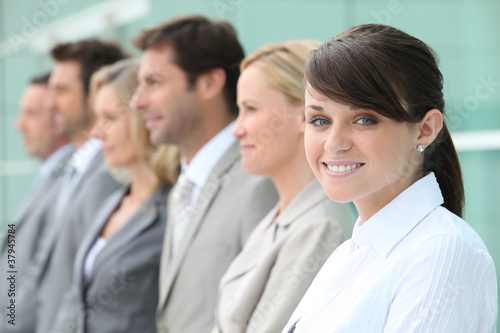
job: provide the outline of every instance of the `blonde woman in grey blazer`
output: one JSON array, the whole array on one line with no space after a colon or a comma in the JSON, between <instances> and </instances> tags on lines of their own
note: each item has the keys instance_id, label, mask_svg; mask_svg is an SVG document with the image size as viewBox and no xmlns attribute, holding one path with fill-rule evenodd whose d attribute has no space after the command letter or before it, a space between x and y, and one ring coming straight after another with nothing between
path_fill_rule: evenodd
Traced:
<instances>
[{"instance_id":1,"label":"blonde woman in grey blazer","mask_svg":"<svg viewBox=\"0 0 500 333\"><path fill-rule=\"evenodd\" d=\"M130 192L130 186L125 186L110 196L100 208L93 225L83 240L75 259L73 284L70 291L64 295L63 300L55 321L54 332L156 332L155 323L155 313L158 300L158 287L159 263L166 218L166 199L170 186L163 184L157 189L116 234L112 237L95 258L90 274L86 276L89 254L102 234L110 218Z\"/></svg>"},{"instance_id":2,"label":"blonde woman in grey blazer","mask_svg":"<svg viewBox=\"0 0 500 333\"><path fill-rule=\"evenodd\" d=\"M180 164L177 150L171 146L152 147L142 116L128 107L128 101L137 85L138 62L134 60L125 60L99 70L92 78L92 90L97 120L91 134L102 140L107 166L125 168L124 174L129 183L109 197L101 206L82 241L75 258L71 289L64 295L50 332L116 332L139 333L156 332L155 315L158 298L158 287L159 265L166 220L166 199L171 186L176 180Z\"/></svg>"},{"instance_id":3,"label":"blonde woman in grey blazer","mask_svg":"<svg viewBox=\"0 0 500 333\"><path fill-rule=\"evenodd\" d=\"M304 136L305 126L302 81L304 61L309 52L319 46L318 42L302 40L267 46L257 51L244 60L241 66L242 72L238 82L238 103L240 112L232 133L239 139L242 153L242 164L247 173L267 176L273 180L281 199L276 206L261 222L252 233L240 254L233 261L220 283L213 333L229 333L252 332L265 333L280 332L322 265L337 246L350 237L354 216L349 205L331 202L315 178L307 162L304 147Z\"/></svg>"}]
</instances>

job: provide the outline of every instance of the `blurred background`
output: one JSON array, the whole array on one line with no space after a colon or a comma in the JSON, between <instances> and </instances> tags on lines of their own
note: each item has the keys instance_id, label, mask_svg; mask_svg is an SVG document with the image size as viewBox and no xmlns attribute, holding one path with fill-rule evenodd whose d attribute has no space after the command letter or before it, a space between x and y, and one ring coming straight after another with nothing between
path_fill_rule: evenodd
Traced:
<instances>
[{"instance_id":1,"label":"blurred background","mask_svg":"<svg viewBox=\"0 0 500 333\"><path fill-rule=\"evenodd\" d=\"M25 156L21 135L13 128L19 111L19 100L31 77L49 70L52 65L48 53L55 43L94 37L118 42L133 55L141 56L130 41L142 30L178 15L196 13L229 21L235 26L247 55L267 43L276 43L291 39L311 39L326 41L351 26L366 23L379 23L393 25L421 39L432 47L439 56L441 69L445 79L445 93L449 123L462 165L466 192L466 221L481 235L496 263L498 277L500 270L500 129L500 0L262 0L0 0L0 234L6 231L5 226L12 221L23 200L30 191L38 162Z\"/></svg>"}]
</instances>

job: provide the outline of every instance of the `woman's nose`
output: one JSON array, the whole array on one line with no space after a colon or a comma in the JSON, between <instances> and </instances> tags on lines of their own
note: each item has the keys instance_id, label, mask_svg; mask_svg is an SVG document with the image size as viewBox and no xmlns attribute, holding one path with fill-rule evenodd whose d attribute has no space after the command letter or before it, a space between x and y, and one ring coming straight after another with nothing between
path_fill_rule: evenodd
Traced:
<instances>
[{"instance_id":1,"label":"woman's nose","mask_svg":"<svg viewBox=\"0 0 500 333\"><path fill-rule=\"evenodd\" d=\"M245 136L246 132L244 125L244 116L240 113L236 120L235 124L232 130L232 135L238 139L240 140L241 139Z\"/></svg>"},{"instance_id":2,"label":"woman's nose","mask_svg":"<svg viewBox=\"0 0 500 333\"><path fill-rule=\"evenodd\" d=\"M352 147L352 141L350 137L349 130L338 125L336 126L332 126L329 133L324 145L324 150L328 152L333 155L338 154L342 152L347 151Z\"/></svg>"}]
</instances>

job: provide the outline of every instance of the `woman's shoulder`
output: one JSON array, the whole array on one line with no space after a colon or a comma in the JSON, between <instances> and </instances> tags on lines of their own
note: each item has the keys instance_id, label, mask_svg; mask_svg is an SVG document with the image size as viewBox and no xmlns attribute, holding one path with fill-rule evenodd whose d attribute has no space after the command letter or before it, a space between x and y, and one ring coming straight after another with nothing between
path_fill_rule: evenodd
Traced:
<instances>
[{"instance_id":1,"label":"woman's shoulder","mask_svg":"<svg viewBox=\"0 0 500 333\"><path fill-rule=\"evenodd\" d=\"M478 250L487 252L487 248L482 240L475 230L464 220L440 205L430 213L427 217L422 220L421 224L417 228L421 229L422 234L427 236L428 238L439 237L445 237L455 239L464 243Z\"/></svg>"},{"instance_id":2,"label":"woman's shoulder","mask_svg":"<svg viewBox=\"0 0 500 333\"><path fill-rule=\"evenodd\" d=\"M456 262L465 260L466 255L468 260L490 267L493 261L484 243L481 238L477 233L468 223L445 208L441 206L439 206L427 215L410 233L406 238L410 249L407 255L412 256L411 253L418 256L423 253L429 256L439 257L446 262Z\"/></svg>"}]
</instances>

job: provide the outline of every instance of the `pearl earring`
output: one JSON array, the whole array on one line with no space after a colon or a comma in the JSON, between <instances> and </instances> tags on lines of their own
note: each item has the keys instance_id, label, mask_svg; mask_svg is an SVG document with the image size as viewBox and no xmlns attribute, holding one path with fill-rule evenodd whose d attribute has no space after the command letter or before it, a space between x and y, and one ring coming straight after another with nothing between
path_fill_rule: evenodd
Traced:
<instances>
[{"instance_id":1,"label":"pearl earring","mask_svg":"<svg viewBox=\"0 0 500 333\"><path fill-rule=\"evenodd\" d=\"M417 150L418 152L423 153L425 149L425 146L423 144L419 144L421 145L418 145Z\"/></svg>"}]
</instances>

